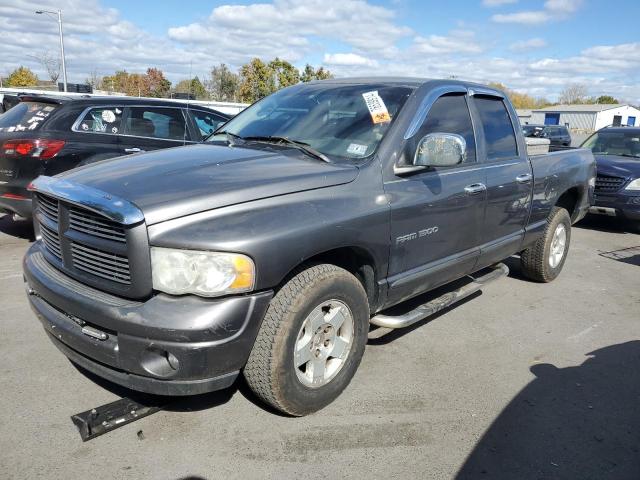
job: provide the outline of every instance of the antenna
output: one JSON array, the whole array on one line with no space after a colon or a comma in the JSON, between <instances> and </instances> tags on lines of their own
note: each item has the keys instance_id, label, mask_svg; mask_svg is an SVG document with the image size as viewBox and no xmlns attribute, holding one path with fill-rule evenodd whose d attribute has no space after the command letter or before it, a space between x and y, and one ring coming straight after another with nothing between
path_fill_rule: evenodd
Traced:
<instances>
[{"instance_id":1,"label":"antenna","mask_svg":"<svg viewBox=\"0 0 640 480\"><path fill-rule=\"evenodd\" d=\"M189 115L190 102L193 89L192 66L192 60L190 60L189 81L189 89L187 95L187 104L186 108L187 112L187 115ZM183 134L183 146L186 145L187 126L186 117L185 120L185 126Z\"/></svg>"}]
</instances>

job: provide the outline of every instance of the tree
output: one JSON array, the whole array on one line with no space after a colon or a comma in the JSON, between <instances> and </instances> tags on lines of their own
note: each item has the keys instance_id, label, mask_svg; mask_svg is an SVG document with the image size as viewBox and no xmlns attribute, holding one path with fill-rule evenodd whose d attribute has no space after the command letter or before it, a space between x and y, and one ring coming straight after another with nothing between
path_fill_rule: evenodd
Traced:
<instances>
[{"instance_id":1,"label":"tree","mask_svg":"<svg viewBox=\"0 0 640 480\"><path fill-rule=\"evenodd\" d=\"M193 95L197 99L207 99L208 95L207 91L202 83L197 76L190 80L186 78L178 83L173 91L180 93L187 93Z\"/></svg>"},{"instance_id":2,"label":"tree","mask_svg":"<svg viewBox=\"0 0 640 480\"><path fill-rule=\"evenodd\" d=\"M171 87L171 82L165 78L163 72L156 68L148 68L146 74L149 91L149 96L154 97L160 98L167 97L170 91Z\"/></svg>"},{"instance_id":3,"label":"tree","mask_svg":"<svg viewBox=\"0 0 640 480\"><path fill-rule=\"evenodd\" d=\"M520 93L510 89L503 84L498 82L490 82L489 85L493 88L503 91L509 98L515 109L528 109L541 108L549 104L546 99L539 99L524 93Z\"/></svg>"},{"instance_id":4,"label":"tree","mask_svg":"<svg viewBox=\"0 0 640 480\"><path fill-rule=\"evenodd\" d=\"M300 73L293 65L286 61L277 57L269 63L268 67L272 72L274 80L274 91L289 86L294 85L300 82Z\"/></svg>"},{"instance_id":5,"label":"tree","mask_svg":"<svg viewBox=\"0 0 640 480\"><path fill-rule=\"evenodd\" d=\"M103 80L99 75L96 69L93 69L89 75L89 77L84 81L91 86L93 90L95 90L102 87Z\"/></svg>"},{"instance_id":6,"label":"tree","mask_svg":"<svg viewBox=\"0 0 640 480\"><path fill-rule=\"evenodd\" d=\"M561 92L560 95L559 100L561 104L581 104L588 103L588 90L586 85L578 83L568 84Z\"/></svg>"},{"instance_id":7,"label":"tree","mask_svg":"<svg viewBox=\"0 0 640 480\"><path fill-rule=\"evenodd\" d=\"M206 86L211 98L218 101L236 101L237 99L239 83L240 82L238 74L232 72L226 64L222 63L220 65L212 67L210 74L210 79L206 82Z\"/></svg>"},{"instance_id":8,"label":"tree","mask_svg":"<svg viewBox=\"0 0 640 480\"><path fill-rule=\"evenodd\" d=\"M617 99L609 95L600 95L595 101L595 103L600 104L618 104L619 102Z\"/></svg>"},{"instance_id":9,"label":"tree","mask_svg":"<svg viewBox=\"0 0 640 480\"><path fill-rule=\"evenodd\" d=\"M301 82L309 82L315 80L321 80L333 78L333 74L329 71L324 69L322 66L315 70L314 67L308 64L306 64L302 72L301 77Z\"/></svg>"},{"instance_id":10,"label":"tree","mask_svg":"<svg viewBox=\"0 0 640 480\"><path fill-rule=\"evenodd\" d=\"M252 103L270 94L275 91L274 77L271 70L268 65L258 58L254 58L248 63L242 66L240 70L240 77L239 96L242 101Z\"/></svg>"},{"instance_id":11,"label":"tree","mask_svg":"<svg viewBox=\"0 0 640 480\"><path fill-rule=\"evenodd\" d=\"M60 75L61 64L60 59L57 55L52 55L51 52L45 50L39 53L37 53L31 56L39 62L45 70L51 81L56 84L58 79Z\"/></svg>"},{"instance_id":12,"label":"tree","mask_svg":"<svg viewBox=\"0 0 640 480\"><path fill-rule=\"evenodd\" d=\"M28 68L21 66L10 73L6 81L6 87L25 87L34 86L38 84L38 79L36 75Z\"/></svg>"}]
</instances>

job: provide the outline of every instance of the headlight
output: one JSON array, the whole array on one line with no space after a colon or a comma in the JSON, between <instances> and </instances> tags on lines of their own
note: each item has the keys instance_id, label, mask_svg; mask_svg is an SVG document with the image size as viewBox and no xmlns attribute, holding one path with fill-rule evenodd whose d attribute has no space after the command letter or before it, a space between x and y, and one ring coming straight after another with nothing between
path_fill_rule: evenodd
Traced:
<instances>
[{"instance_id":1,"label":"headlight","mask_svg":"<svg viewBox=\"0 0 640 480\"><path fill-rule=\"evenodd\" d=\"M250 291L254 288L255 274L255 267L253 261L247 256L240 254L173 249L167 248L151 247L151 259L153 288L163 292L176 295L187 294L193 294L208 297L218 296L231 293L240 293Z\"/></svg>"},{"instance_id":2,"label":"headlight","mask_svg":"<svg viewBox=\"0 0 640 480\"><path fill-rule=\"evenodd\" d=\"M638 191L640 191L640 178L639 178L630 182L625 188L625 190Z\"/></svg>"}]
</instances>

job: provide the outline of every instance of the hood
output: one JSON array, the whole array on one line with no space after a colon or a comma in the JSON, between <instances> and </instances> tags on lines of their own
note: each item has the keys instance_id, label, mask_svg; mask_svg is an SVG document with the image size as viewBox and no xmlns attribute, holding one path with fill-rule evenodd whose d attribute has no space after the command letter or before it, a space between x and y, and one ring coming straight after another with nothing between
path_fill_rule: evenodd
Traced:
<instances>
[{"instance_id":1,"label":"hood","mask_svg":"<svg viewBox=\"0 0 640 480\"><path fill-rule=\"evenodd\" d=\"M640 177L640 158L635 158L611 155L599 155L595 154L598 175L603 175L621 177L628 179Z\"/></svg>"},{"instance_id":2,"label":"hood","mask_svg":"<svg viewBox=\"0 0 640 480\"><path fill-rule=\"evenodd\" d=\"M358 171L356 166L327 163L310 158L297 150L279 147L260 149L204 144L166 149L103 161L61 174L61 178L88 186L130 201L141 209L148 225L212 209L269 197L349 183L357 177Z\"/></svg>"}]
</instances>

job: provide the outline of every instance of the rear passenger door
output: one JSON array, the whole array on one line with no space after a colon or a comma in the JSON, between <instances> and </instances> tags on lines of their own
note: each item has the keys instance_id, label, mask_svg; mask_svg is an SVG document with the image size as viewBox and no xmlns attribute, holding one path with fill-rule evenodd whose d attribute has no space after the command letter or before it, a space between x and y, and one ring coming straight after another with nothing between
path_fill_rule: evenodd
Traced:
<instances>
[{"instance_id":1,"label":"rear passenger door","mask_svg":"<svg viewBox=\"0 0 640 480\"><path fill-rule=\"evenodd\" d=\"M123 124L124 130L120 140L124 154L138 153L151 150L175 147L193 143L182 108L178 107L132 106L125 109Z\"/></svg>"},{"instance_id":2,"label":"rear passenger door","mask_svg":"<svg viewBox=\"0 0 640 480\"><path fill-rule=\"evenodd\" d=\"M99 160L116 157L122 155L122 147L120 143L120 134L122 130L122 118L125 107L116 105L100 106L97 105L83 108L72 125L71 130L66 147L67 151L73 152L73 156L76 161L75 165L67 165L62 171L80 165L91 163Z\"/></svg>"},{"instance_id":3,"label":"rear passenger door","mask_svg":"<svg viewBox=\"0 0 640 480\"><path fill-rule=\"evenodd\" d=\"M525 151L520 153L514 126L518 124L513 113L508 108L503 98L489 95L474 95L472 99L472 109L475 123L478 127L480 159L486 173L487 201L482 231L480 267L488 265L504 259L516 251L522 240L530 208L533 179L531 166Z\"/></svg>"}]
</instances>

